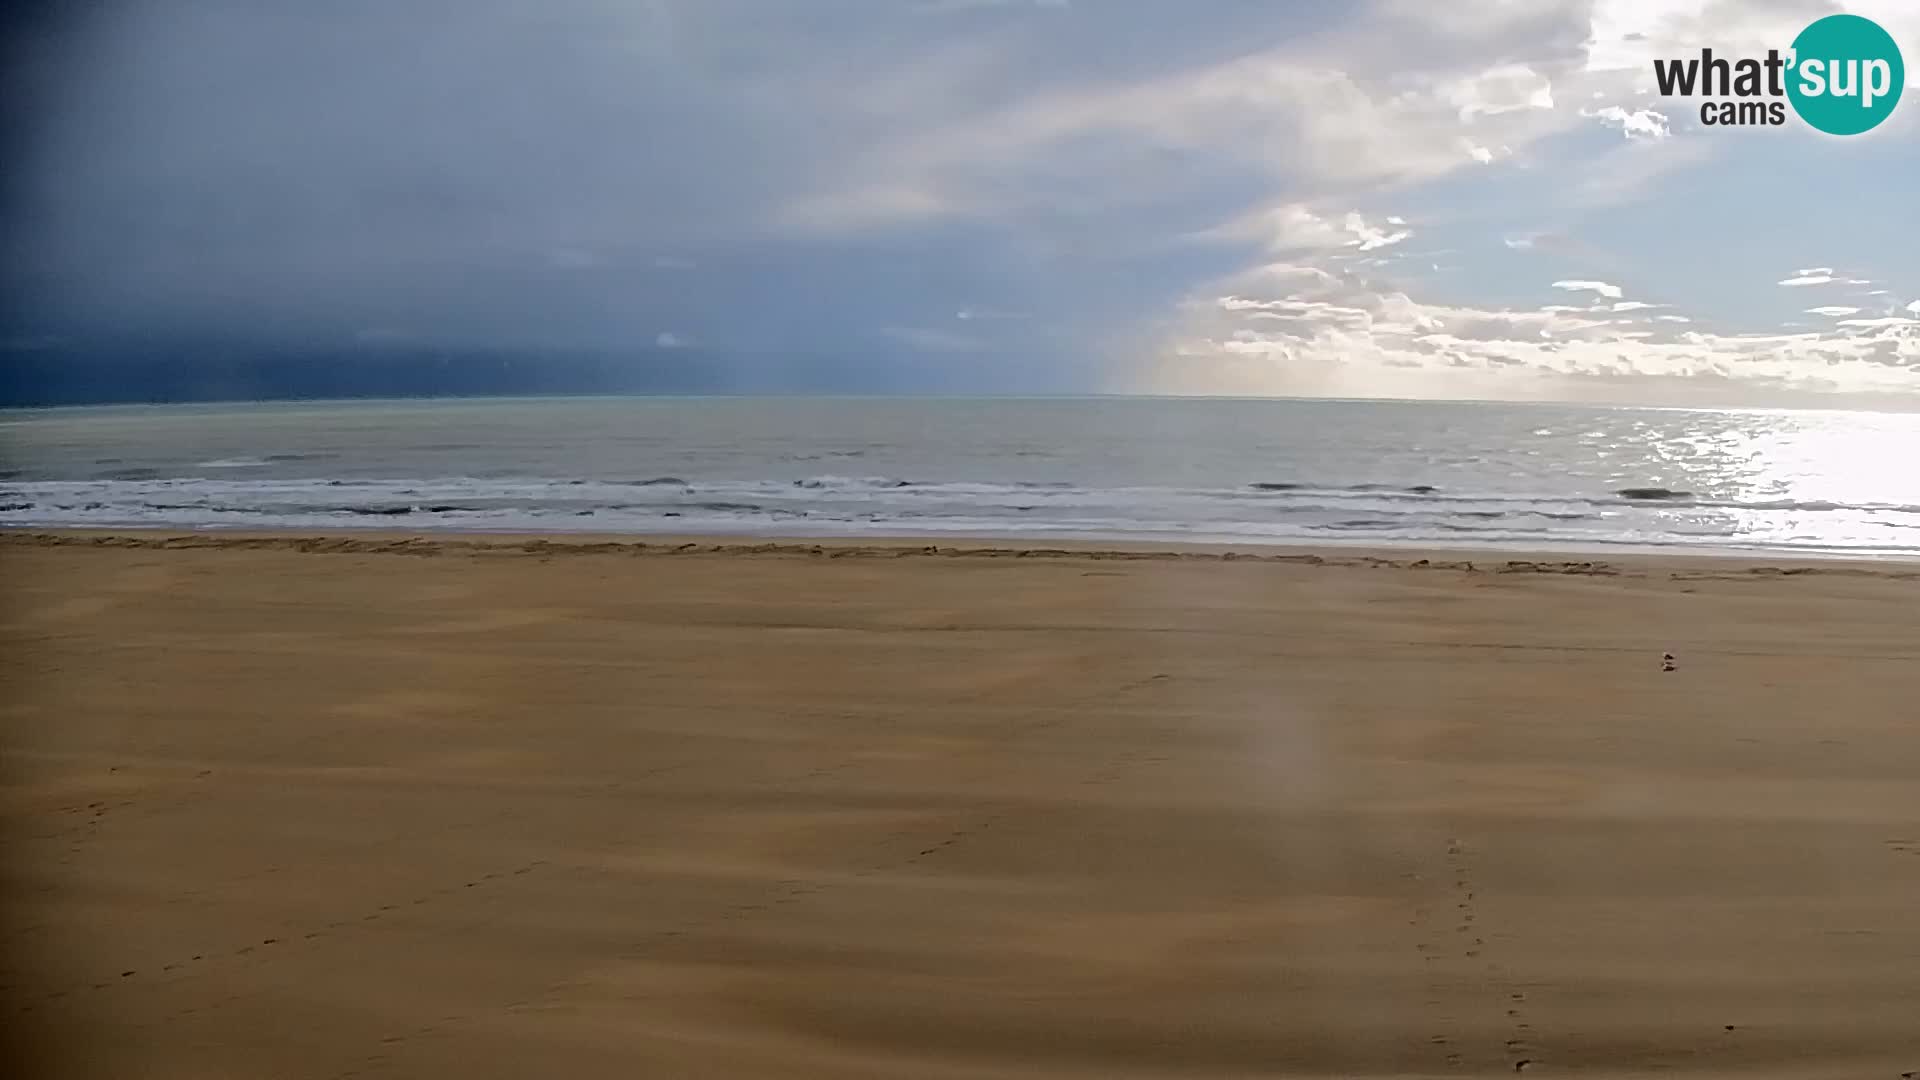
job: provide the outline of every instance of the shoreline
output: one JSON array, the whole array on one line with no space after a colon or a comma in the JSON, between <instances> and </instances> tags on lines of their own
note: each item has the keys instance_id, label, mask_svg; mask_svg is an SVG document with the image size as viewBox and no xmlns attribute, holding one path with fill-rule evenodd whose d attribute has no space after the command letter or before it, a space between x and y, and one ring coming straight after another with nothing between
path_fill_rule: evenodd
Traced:
<instances>
[{"instance_id":1,"label":"shoreline","mask_svg":"<svg viewBox=\"0 0 1920 1080\"><path fill-rule=\"evenodd\" d=\"M454 532L437 530L339 529L230 531L102 528L0 528L0 550L57 547L160 550L276 550L317 554L513 556L747 557L895 559L904 558L1230 562L1475 572L1684 577L1735 569L1747 576L1849 575L1905 579L1920 577L1920 559L1718 551L1669 552L1648 548L1588 557L1585 552L1543 549L1141 541L1066 540L1028 543L1002 537L824 537L584 533Z\"/></svg>"}]
</instances>

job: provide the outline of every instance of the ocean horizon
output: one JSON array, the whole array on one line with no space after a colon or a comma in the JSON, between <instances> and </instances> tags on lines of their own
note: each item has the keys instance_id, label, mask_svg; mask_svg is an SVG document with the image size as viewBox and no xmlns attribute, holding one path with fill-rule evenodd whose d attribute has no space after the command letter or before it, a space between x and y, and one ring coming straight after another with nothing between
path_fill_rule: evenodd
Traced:
<instances>
[{"instance_id":1,"label":"ocean horizon","mask_svg":"<svg viewBox=\"0 0 1920 1080\"><path fill-rule=\"evenodd\" d=\"M1624 549L1881 556L1920 556L1920 480L1900 465L1920 452L1920 416L1896 412L1402 400L1104 396L936 397L875 396L411 398L56 407L0 411L0 526L235 530L370 528L472 532L545 532L844 538L872 536L1401 546L1592 552Z\"/></svg>"}]
</instances>

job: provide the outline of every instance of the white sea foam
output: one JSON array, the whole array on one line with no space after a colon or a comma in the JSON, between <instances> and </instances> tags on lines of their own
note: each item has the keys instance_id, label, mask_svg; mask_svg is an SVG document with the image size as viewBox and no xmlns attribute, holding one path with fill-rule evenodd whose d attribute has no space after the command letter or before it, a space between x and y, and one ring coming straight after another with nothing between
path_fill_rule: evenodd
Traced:
<instances>
[{"instance_id":1,"label":"white sea foam","mask_svg":"<svg viewBox=\"0 0 1920 1080\"><path fill-rule=\"evenodd\" d=\"M1289 486L1283 489L1144 487L1083 488L1060 482L918 482L882 477L704 481L677 477L634 482L551 478L238 479L172 477L75 481L15 481L0 488L0 524L14 526L97 526L190 528L376 528L684 533L1008 535L1491 545L1513 547L1690 544L1831 549L1834 528L1756 537L1756 519L1827 516L1862 549L1902 550L1920 538L1920 506L1852 506L1805 500L1638 502L1607 493L1580 498L1461 492L1411 493L1401 488Z\"/></svg>"}]
</instances>

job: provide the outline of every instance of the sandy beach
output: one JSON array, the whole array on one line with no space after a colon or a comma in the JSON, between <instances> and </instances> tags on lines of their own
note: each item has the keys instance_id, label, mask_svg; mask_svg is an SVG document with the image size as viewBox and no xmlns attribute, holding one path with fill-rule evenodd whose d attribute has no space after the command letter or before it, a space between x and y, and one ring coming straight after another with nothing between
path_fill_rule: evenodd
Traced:
<instances>
[{"instance_id":1,"label":"sandy beach","mask_svg":"<svg viewBox=\"0 0 1920 1080\"><path fill-rule=\"evenodd\" d=\"M1247 1078L1527 1075L1888 1078L1920 1069L1920 566L1462 555L1057 549L954 545L4 533L5 1026L41 1077Z\"/></svg>"}]
</instances>

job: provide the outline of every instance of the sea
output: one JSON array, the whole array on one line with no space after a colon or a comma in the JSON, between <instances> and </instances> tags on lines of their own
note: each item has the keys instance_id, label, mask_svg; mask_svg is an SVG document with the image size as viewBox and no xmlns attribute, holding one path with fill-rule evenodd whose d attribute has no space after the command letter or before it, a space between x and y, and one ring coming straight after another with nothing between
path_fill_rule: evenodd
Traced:
<instances>
[{"instance_id":1,"label":"sea","mask_svg":"<svg viewBox=\"0 0 1920 1080\"><path fill-rule=\"evenodd\" d=\"M402 529L409 531L1121 540L1599 552L1634 549L1893 556L1920 555L1920 416L1877 412L1662 409L1549 404L1176 398L673 398L412 400L68 408L0 411L0 528L71 526L184 530Z\"/></svg>"}]
</instances>

